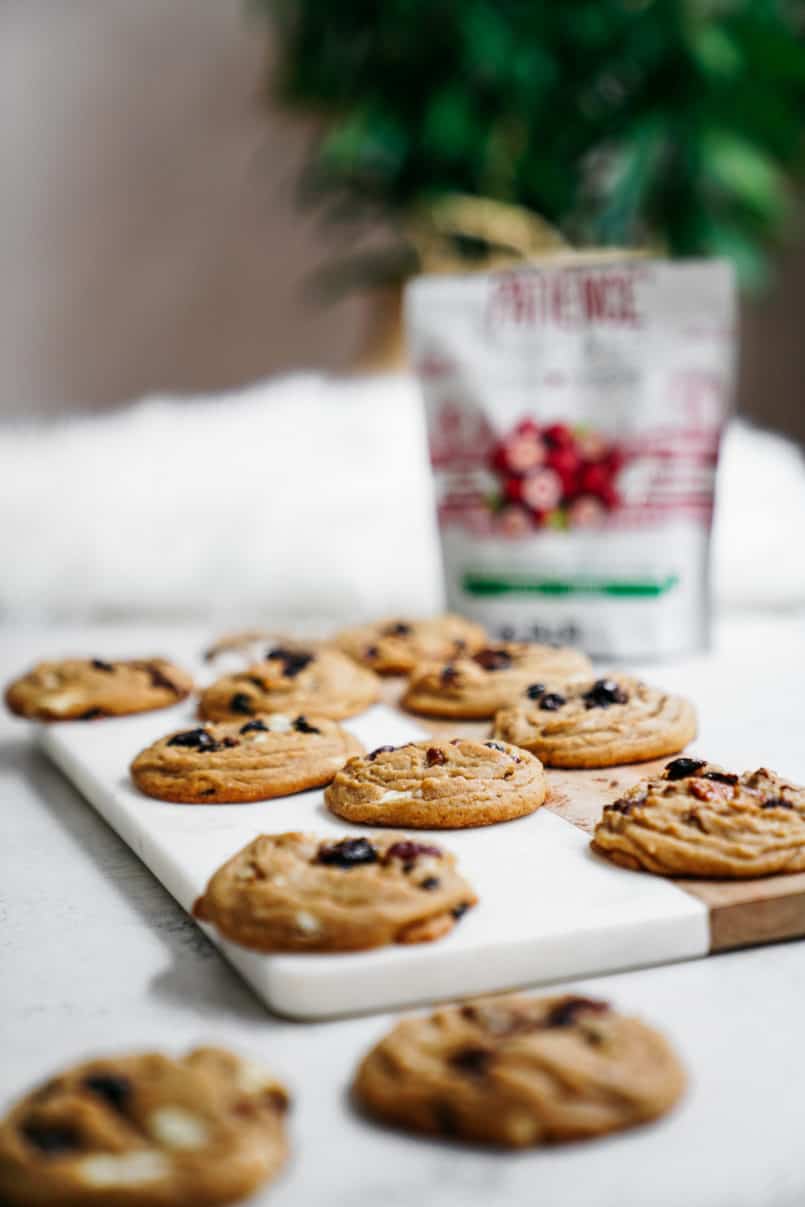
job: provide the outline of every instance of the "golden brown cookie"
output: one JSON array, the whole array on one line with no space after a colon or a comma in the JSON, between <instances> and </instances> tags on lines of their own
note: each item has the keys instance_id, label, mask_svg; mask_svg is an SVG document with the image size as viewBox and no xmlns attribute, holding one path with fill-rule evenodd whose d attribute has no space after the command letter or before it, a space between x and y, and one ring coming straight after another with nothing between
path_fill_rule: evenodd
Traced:
<instances>
[{"instance_id":1,"label":"golden brown cookie","mask_svg":"<svg viewBox=\"0 0 805 1207\"><path fill-rule=\"evenodd\" d=\"M376 675L339 651L327 649L306 649L282 646L271 649L265 660L241 672L224 676L205 689L201 694L200 715L206 720L232 720L250 717L267 712L280 712L290 715L309 713L335 720L346 718L362 712L379 698L380 682Z\"/></svg>"},{"instance_id":2,"label":"golden brown cookie","mask_svg":"<svg viewBox=\"0 0 805 1207\"><path fill-rule=\"evenodd\" d=\"M578 680L567 684L553 685L538 683L531 684L516 704L497 713L493 732L495 737L529 750L549 766L565 768L598 768L653 759L678 752L696 737L696 715L692 704L682 697L663 692L627 675L613 674L605 678Z\"/></svg>"},{"instance_id":3,"label":"golden brown cookie","mask_svg":"<svg viewBox=\"0 0 805 1207\"><path fill-rule=\"evenodd\" d=\"M805 790L762 768L737 775L700 759L681 757L669 762L661 776L641 781L604 809L593 835L592 848L622 866L670 876L745 878L805 870Z\"/></svg>"},{"instance_id":4,"label":"golden brown cookie","mask_svg":"<svg viewBox=\"0 0 805 1207\"><path fill-rule=\"evenodd\" d=\"M545 785L541 762L528 752L493 741L431 739L396 747L381 747L365 756L351 758L325 791L325 802L332 813L352 822L422 828L456 828L484 825L509 820L535 811L545 800Z\"/></svg>"},{"instance_id":5,"label":"golden brown cookie","mask_svg":"<svg viewBox=\"0 0 805 1207\"><path fill-rule=\"evenodd\" d=\"M132 714L168 707L187 697L194 687L190 676L170 662L161 658L108 661L94 658L42 662L6 688L5 699L8 709L18 715L41 721L86 719Z\"/></svg>"},{"instance_id":6,"label":"golden brown cookie","mask_svg":"<svg viewBox=\"0 0 805 1207\"><path fill-rule=\"evenodd\" d=\"M342 631L334 639L334 644L356 660L382 674L409 674L420 662L443 661L467 653L472 653L486 644L487 636L483 627L458 615L448 613L425 619L391 618Z\"/></svg>"},{"instance_id":7,"label":"golden brown cookie","mask_svg":"<svg viewBox=\"0 0 805 1207\"><path fill-rule=\"evenodd\" d=\"M486 999L437 1009L432 1015L404 1018L363 1058L354 1082L354 1095L366 1109L386 1122L408 1129L480 1143L517 1147L588 1138L641 1124L668 1111L683 1093L685 1074L665 1038L642 1022L615 1012L604 1002L566 995L543 998L512 996Z\"/></svg>"},{"instance_id":8,"label":"golden brown cookie","mask_svg":"<svg viewBox=\"0 0 805 1207\"><path fill-rule=\"evenodd\" d=\"M171 802L208 804L257 801L290 794L327 784L350 756L362 753L362 745L337 723L325 718L268 714L241 722L211 723L166 735L140 753L131 764L131 776L140 790L150 796Z\"/></svg>"},{"instance_id":9,"label":"golden brown cookie","mask_svg":"<svg viewBox=\"0 0 805 1207\"><path fill-rule=\"evenodd\" d=\"M580 651L567 647L555 647L530 643L501 643L477 650L472 656L455 658L441 665L433 664L420 667L413 675L401 702L404 708L415 713L461 719L480 719L489 718L516 699L531 683L590 675L592 668L589 659Z\"/></svg>"},{"instance_id":10,"label":"golden brown cookie","mask_svg":"<svg viewBox=\"0 0 805 1207\"><path fill-rule=\"evenodd\" d=\"M362 950L391 944L430 941L446 935L477 898L469 884L457 873L454 856L433 844L423 844L399 835L373 835L368 838L322 839L304 833L261 835L217 870L194 907L195 917L214 924L223 935L243 946L266 952Z\"/></svg>"},{"instance_id":11,"label":"golden brown cookie","mask_svg":"<svg viewBox=\"0 0 805 1207\"><path fill-rule=\"evenodd\" d=\"M277 1173L287 1156L283 1117L289 1101L285 1090L266 1071L223 1050L207 1048L177 1060L155 1052L93 1060L63 1072L20 1100L0 1124L0 1196L13 1207L206 1207L239 1201Z\"/></svg>"}]
</instances>

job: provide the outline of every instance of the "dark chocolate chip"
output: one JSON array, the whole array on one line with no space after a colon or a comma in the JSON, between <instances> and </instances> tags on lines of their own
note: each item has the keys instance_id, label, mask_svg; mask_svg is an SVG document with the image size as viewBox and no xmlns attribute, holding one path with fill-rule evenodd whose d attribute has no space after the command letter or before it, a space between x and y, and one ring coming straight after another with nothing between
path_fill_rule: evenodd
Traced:
<instances>
[{"instance_id":1,"label":"dark chocolate chip","mask_svg":"<svg viewBox=\"0 0 805 1207\"><path fill-rule=\"evenodd\" d=\"M481 1077L485 1075L493 1055L490 1050L479 1047L466 1047L452 1054L447 1060L450 1067L464 1074L474 1077Z\"/></svg>"},{"instance_id":2,"label":"dark chocolate chip","mask_svg":"<svg viewBox=\"0 0 805 1207\"><path fill-rule=\"evenodd\" d=\"M426 763L428 767L445 764L447 761L447 757L443 750L436 747L429 747L426 753Z\"/></svg>"},{"instance_id":3,"label":"dark chocolate chip","mask_svg":"<svg viewBox=\"0 0 805 1207\"><path fill-rule=\"evenodd\" d=\"M317 863L348 869L360 865L378 862L378 855L376 850L366 838L356 838L354 839L344 839L334 843L320 847L317 856Z\"/></svg>"},{"instance_id":4,"label":"dark chocolate chip","mask_svg":"<svg viewBox=\"0 0 805 1207\"><path fill-rule=\"evenodd\" d=\"M776 798L769 798L762 803L760 807L764 809L778 808L793 809L795 804L782 798L778 797Z\"/></svg>"},{"instance_id":5,"label":"dark chocolate chip","mask_svg":"<svg viewBox=\"0 0 805 1207\"><path fill-rule=\"evenodd\" d=\"M233 736L229 735L222 739L218 747L229 748L233 748L239 746L238 739Z\"/></svg>"},{"instance_id":6,"label":"dark chocolate chip","mask_svg":"<svg viewBox=\"0 0 805 1207\"><path fill-rule=\"evenodd\" d=\"M488 748L496 750L503 753L506 753L505 747L499 743L494 741L485 741L484 745Z\"/></svg>"},{"instance_id":7,"label":"dark chocolate chip","mask_svg":"<svg viewBox=\"0 0 805 1207\"><path fill-rule=\"evenodd\" d=\"M540 699L539 706L540 710L549 711L557 711L563 707L566 702L566 698L558 693L545 693Z\"/></svg>"},{"instance_id":8,"label":"dark chocolate chip","mask_svg":"<svg viewBox=\"0 0 805 1207\"><path fill-rule=\"evenodd\" d=\"M257 676L250 675L245 677L247 682L251 683L254 686L260 691L264 691L268 690L268 686L263 679Z\"/></svg>"},{"instance_id":9,"label":"dark chocolate chip","mask_svg":"<svg viewBox=\"0 0 805 1207\"><path fill-rule=\"evenodd\" d=\"M738 781L738 775L733 773L727 773L716 771L703 772L702 778L715 782L722 783L726 785L735 785Z\"/></svg>"},{"instance_id":10,"label":"dark chocolate chip","mask_svg":"<svg viewBox=\"0 0 805 1207\"><path fill-rule=\"evenodd\" d=\"M412 631L411 625L402 622L398 622L390 625L383 630L384 635L389 636L395 636L402 637L410 635Z\"/></svg>"},{"instance_id":11,"label":"dark chocolate chip","mask_svg":"<svg viewBox=\"0 0 805 1207\"><path fill-rule=\"evenodd\" d=\"M258 718L247 722L239 729L239 733L243 735L252 732L260 731L263 732L269 732L268 726L260 719Z\"/></svg>"},{"instance_id":12,"label":"dark chocolate chip","mask_svg":"<svg viewBox=\"0 0 805 1207\"><path fill-rule=\"evenodd\" d=\"M97 1096L103 1099L107 1104L120 1113L124 1112L131 1098L132 1092L132 1085L129 1079L122 1075L111 1073L93 1073L83 1079L83 1086Z\"/></svg>"},{"instance_id":13,"label":"dark chocolate chip","mask_svg":"<svg viewBox=\"0 0 805 1207\"><path fill-rule=\"evenodd\" d=\"M528 686L526 690L526 696L530 699L538 699L544 694L546 689L544 684L539 683L535 683Z\"/></svg>"},{"instance_id":14,"label":"dark chocolate chip","mask_svg":"<svg viewBox=\"0 0 805 1207\"><path fill-rule=\"evenodd\" d=\"M375 645L371 645L366 648L364 652L365 656L371 659L376 659L379 655L379 648Z\"/></svg>"},{"instance_id":15,"label":"dark chocolate chip","mask_svg":"<svg viewBox=\"0 0 805 1207\"><path fill-rule=\"evenodd\" d=\"M550 1027L563 1027L571 1025L576 1022L578 1015L582 1013L606 1013L609 1009L608 1003L595 999L580 997L566 997L552 1007L545 1020L545 1026Z\"/></svg>"},{"instance_id":16,"label":"dark chocolate chip","mask_svg":"<svg viewBox=\"0 0 805 1207\"><path fill-rule=\"evenodd\" d=\"M484 669L488 671L493 671L510 668L512 664L512 656L504 649L498 649L490 647L478 651L474 656L474 661Z\"/></svg>"},{"instance_id":17,"label":"dark chocolate chip","mask_svg":"<svg viewBox=\"0 0 805 1207\"><path fill-rule=\"evenodd\" d=\"M439 878L431 876L422 881L419 885L420 888L426 891L432 891L438 888L441 882Z\"/></svg>"},{"instance_id":18,"label":"dark chocolate chip","mask_svg":"<svg viewBox=\"0 0 805 1207\"><path fill-rule=\"evenodd\" d=\"M374 749L369 753L367 757L370 761L374 761L380 754L394 751L397 747L390 745L385 745Z\"/></svg>"},{"instance_id":19,"label":"dark chocolate chip","mask_svg":"<svg viewBox=\"0 0 805 1207\"><path fill-rule=\"evenodd\" d=\"M113 665L100 659L93 658L91 662L92 667L98 670L108 673L113 673L115 669Z\"/></svg>"},{"instance_id":20,"label":"dark chocolate chip","mask_svg":"<svg viewBox=\"0 0 805 1207\"><path fill-rule=\"evenodd\" d=\"M438 1131L443 1135L450 1136L454 1136L458 1134L458 1119L455 1111L452 1105L445 1101L438 1101L432 1104L433 1117Z\"/></svg>"},{"instance_id":21,"label":"dark chocolate chip","mask_svg":"<svg viewBox=\"0 0 805 1207\"><path fill-rule=\"evenodd\" d=\"M599 707L605 708L615 704L623 704L628 702L628 696L621 686L611 679L598 679L582 697L587 709Z\"/></svg>"},{"instance_id":22,"label":"dark chocolate chip","mask_svg":"<svg viewBox=\"0 0 805 1207\"><path fill-rule=\"evenodd\" d=\"M168 740L167 746L184 747L201 751L210 751L218 749L218 744L204 727L199 727L194 729L178 733Z\"/></svg>"},{"instance_id":23,"label":"dark chocolate chip","mask_svg":"<svg viewBox=\"0 0 805 1207\"><path fill-rule=\"evenodd\" d=\"M165 673L156 663L146 663L145 668L148 672L153 687L159 687L164 688L170 691L175 695L181 695L181 690Z\"/></svg>"},{"instance_id":24,"label":"dark chocolate chip","mask_svg":"<svg viewBox=\"0 0 805 1207\"><path fill-rule=\"evenodd\" d=\"M40 1122L33 1120L22 1125L20 1129L22 1134L28 1142L41 1152L50 1155L54 1155L79 1150L82 1146L80 1138L75 1130L68 1127Z\"/></svg>"},{"instance_id":25,"label":"dark chocolate chip","mask_svg":"<svg viewBox=\"0 0 805 1207\"><path fill-rule=\"evenodd\" d=\"M294 728L297 732L311 734L320 734L321 730L311 725L310 725L304 715L298 715L294 722Z\"/></svg>"},{"instance_id":26,"label":"dark chocolate chip","mask_svg":"<svg viewBox=\"0 0 805 1207\"><path fill-rule=\"evenodd\" d=\"M104 716L103 710L97 707L93 707L81 714L79 719L86 721L94 720Z\"/></svg>"},{"instance_id":27,"label":"dark chocolate chip","mask_svg":"<svg viewBox=\"0 0 805 1207\"><path fill-rule=\"evenodd\" d=\"M268 651L267 656L268 660L280 660L283 665L283 676L292 678L299 674L315 658L312 653L287 649L282 647L276 647Z\"/></svg>"},{"instance_id":28,"label":"dark chocolate chip","mask_svg":"<svg viewBox=\"0 0 805 1207\"><path fill-rule=\"evenodd\" d=\"M448 686L456 682L459 676L459 673L457 669L451 665L447 665L441 670L440 678L443 685Z\"/></svg>"},{"instance_id":29,"label":"dark chocolate chip","mask_svg":"<svg viewBox=\"0 0 805 1207\"><path fill-rule=\"evenodd\" d=\"M631 812L635 802L624 799L620 799L604 806L604 811L613 811L624 815L628 815Z\"/></svg>"},{"instance_id":30,"label":"dark chocolate chip","mask_svg":"<svg viewBox=\"0 0 805 1207\"><path fill-rule=\"evenodd\" d=\"M462 902L452 909L451 913L454 919L458 920L469 910L470 906L468 902Z\"/></svg>"},{"instance_id":31,"label":"dark chocolate chip","mask_svg":"<svg viewBox=\"0 0 805 1207\"><path fill-rule=\"evenodd\" d=\"M253 711L251 696L242 692L237 692L231 698L229 702L229 710L237 714L251 716Z\"/></svg>"},{"instance_id":32,"label":"dark chocolate chip","mask_svg":"<svg viewBox=\"0 0 805 1207\"><path fill-rule=\"evenodd\" d=\"M686 778L696 775L706 764L706 760L699 760L687 757L680 757L668 763L665 768L665 778L672 781L680 780Z\"/></svg>"}]
</instances>

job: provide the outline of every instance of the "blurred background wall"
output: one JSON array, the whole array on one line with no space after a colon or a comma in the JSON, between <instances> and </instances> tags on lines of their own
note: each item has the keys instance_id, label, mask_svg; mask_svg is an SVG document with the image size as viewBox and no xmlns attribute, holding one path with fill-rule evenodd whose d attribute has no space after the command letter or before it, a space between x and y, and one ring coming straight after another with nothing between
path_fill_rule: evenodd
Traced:
<instances>
[{"instance_id":1,"label":"blurred background wall","mask_svg":"<svg viewBox=\"0 0 805 1207\"><path fill-rule=\"evenodd\" d=\"M325 310L304 295L303 280L327 249L320 230L293 210L293 181L309 132L304 123L270 111L261 94L268 52L265 29L250 22L242 0L7 0L0 8L0 170L2 205L0 249L0 415L52 413L70 406L101 408L157 389L208 392L295 367L346 368L361 342L371 302L355 296ZM805 440L805 351L800 310L805 284L805 243L784 251L774 292L745 305L740 404L746 414Z\"/></svg>"}]
</instances>

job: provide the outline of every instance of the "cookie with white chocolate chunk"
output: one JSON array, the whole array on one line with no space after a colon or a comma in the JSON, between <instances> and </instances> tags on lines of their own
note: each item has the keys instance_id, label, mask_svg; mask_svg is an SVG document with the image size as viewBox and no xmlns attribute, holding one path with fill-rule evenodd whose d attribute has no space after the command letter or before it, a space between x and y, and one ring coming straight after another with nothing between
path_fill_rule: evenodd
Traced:
<instances>
[{"instance_id":1,"label":"cookie with white chocolate chunk","mask_svg":"<svg viewBox=\"0 0 805 1207\"><path fill-rule=\"evenodd\" d=\"M0 1198L12 1207L191 1207L215 1207L241 1200L278 1172L286 1157L284 1118L289 1099L284 1087L262 1068L221 1049L201 1048L177 1059L155 1052L92 1060L60 1073L16 1102L0 1125Z\"/></svg>"}]
</instances>

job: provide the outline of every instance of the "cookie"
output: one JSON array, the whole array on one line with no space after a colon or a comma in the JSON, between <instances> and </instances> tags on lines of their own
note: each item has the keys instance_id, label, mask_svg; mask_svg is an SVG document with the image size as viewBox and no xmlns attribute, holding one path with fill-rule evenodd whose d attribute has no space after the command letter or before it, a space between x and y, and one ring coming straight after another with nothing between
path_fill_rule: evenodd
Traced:
<instances>
[{"instance_id":1,"label":"cookie","mask_svg":"<svg viewBox=\"0 0 805 1207\"><path fill-rule=\"evenodd\" d=\"M181 803L224 803L256 801L290 794L327 784L350 756L364 752L360 743L337 723L325 718L268 714L245 721L212 723L166 735L140 753L131 765L132 778L141 791L158 799Z\"/></svg>"},{"instance_id":2,"label":"cookie","mask_svg":"<svg viewBox=\"0 0 805 1207\"><path fill-rule=\"evenodd\" d=\"M396 747L381 747L366 756L351 758L325 791L325 802L332 813L352 822L422 828L458 828L503 822L535 811L545 799L545 779L540 761L524 750L492 741L431 739Z\"/></svg>"},{"instance_id":3,"label":"cookie","mask_svg":"<svg viewBox=\"0 0 805 1207\"><path fill-rule=\"evenodd\" d=\"M568 996L537 998L514 996L486 999L437 1009L432 1015L404 1018L366 1055L358 1069L353 1088L357 1101L380 1120L408 1129L478 1143L517 1147L588 1138L642 1124L666 1112L679 1099L685 1084L684 1072L663 1036L639 1020L618 1014L603 1001Z\"/></svg>"},{"instance_id":4,"label":"cookie","mask_svg":"<svg viewBox=\"0 0 805 1207\"><path fill-rule=\"evenodd\" d=\"M358 665L346 655L336 650L277 646L268 652L266 659L241 672L223 676L201 693L200 716L208 720L231 720L250 717L267 712L280 712L293 716L301 712L337 720L358 714L377 701L381 684L373 672Z\"/></svg>"},{"instance_id":5,"label":"cookie","mask_svg":"<svg viewBox=\"0 0 805 1207\"><path fill-rule=\"evenodd\" d=\"M643 780L605 808L592 836L592 848L623 867L649 871L660 875L737 878L805 871L805 788L793 785L764 768L738 775L700 759L681 757L670 762L659 777Z\"/></svg>"},{"instance_id":6,"label":"cookie","mask_svg":"<svg viewBox=\"0 0 805 1207\"><path fill-rule=\"evenodd\" d=\"M586 655L572 648L523 643L502 643L482 648L470 656L456 658L441 664L426 665L413 674L401 702L406 709L415 713L461 719L490 719L498 711L514 701L529 684L547 679L569 679L590 674L592 667Z\"/></svg>"},{"instance_id":7,"label":"cookie","mask_svg":"<svg viewBox=\"0 0 805 1207\"><path fill-rule=\"evenodd\" d=\"M289 1102L285 1089L264 1070L223 1050L206 1048L176 1060L156 1052L92 1060L58 1075L20 1100L0 1124L0 1197L13 1207L187 1207L210 1207L237 1202L278 1172L286 1156L283 1116Z\"/></svg>"},{"instance_id":8,"label":"cookie","mask_svg":"<svg viewBox=\"0 0 805 1207\"><path fill-rule=\"evenodd\" d=\"M497 712L493 731L494 737L531 751L548 766L564 768L600 768L658 758L678 752L696 737L696 716L694 708L685 698L663 692L636 679L616 674L605 678L580 680L556 686L538 682L530 685L516 705Z\"/></svg>"},{"instance_id":9,"label":"cookie","mask_svg":"<svg viewBox=\"0 0 805 1207\"><path fill-rule=\"evenodd\" d=\"M444 614L426 619L394 618L345 630L335 637L334 644L357 661L384 675L408 674L421 662L442 661L480 649L487 642L487 635L482 626L454 614Z\"/></svg>"},{"instance_id":10,"label":"cookie","mask_svg":"<svg viewBox=\"0 0 805 1207\"><path fill-rule=\"evenodd\" d=\"M422 844L399 835L374 835L367 838L321 839L305 833L260 836L218 869L194 907L195 917L214 924L223 936L243 946L265 952L364 950L395 943L414 943L434 940L446 935L477 898L469 884L457 873L454 857L434 844Z\"/></svg>"},{"instance_id":11,"label":"cookie","mask_svg":"<svg viewBox=\"0 0 805 1207\"><path fill-rule=\"evenodd\" d=\"M187 697L194 686L191 677L170 662L160 658L112 661L94 658L43 662L7 687L5 697L7 707L15 714L40 721L85 720L138 713L168 707Z\"/></svg>"}]
</instances>

